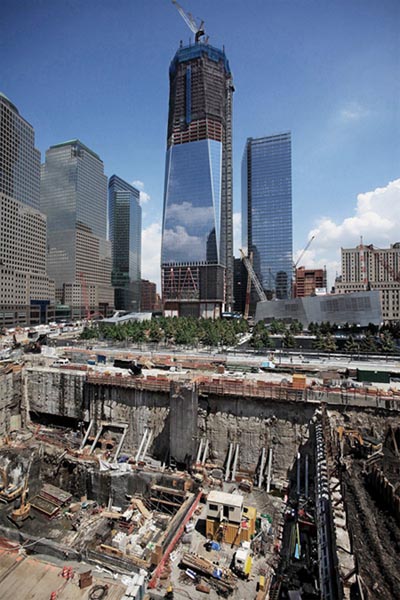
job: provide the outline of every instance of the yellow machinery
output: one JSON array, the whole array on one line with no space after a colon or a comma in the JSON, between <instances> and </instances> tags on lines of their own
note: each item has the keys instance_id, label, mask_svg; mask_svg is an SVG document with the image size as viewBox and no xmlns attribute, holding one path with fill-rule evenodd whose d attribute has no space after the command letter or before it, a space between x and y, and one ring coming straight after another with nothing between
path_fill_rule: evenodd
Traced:
<instances>
[{"instance_id":1,"label":"yellow machinery","mask_svg":"<svg viewBox=\"0 0 400 600\"><path fill-rule=\"evenodd\" d=\"M0 485L0 498L6 501L6 502L10 502L14 500L21 495L23 489L23 485L9 484L8 479L7 472L5 468L0 468L0 474L2 482Z\"/></svg>"},{"instance_id":2,"label":"yellow machinery","mask_svg":"<svg viewBox=\"0 0 400 600\"><path fill-rule=\"evenodd\" d=\"M363 449L367 453L371 453L378 452L382 450L382 443L369 436L363 435L357 430L353 429L347 429L340 425L337 429L339 443L342 443L343 439L347 440L351 448L356 448Z\"/></svg>"},{"instance_id":3,"label":"yellow machinery","mask_svg":"<svg viewBox=\"0 0 400 600\"><path fill-rule=\"evenodd\" d=\"M27 495L29 491L28 484L29 480L29 476L32 459L30 459L28 466L26 475L22 491L20 507L13 510L9 518L14 522L17 526L21 524L30 516L31 506L30 502L27 502Z\"/></svg>"}]
</instances>

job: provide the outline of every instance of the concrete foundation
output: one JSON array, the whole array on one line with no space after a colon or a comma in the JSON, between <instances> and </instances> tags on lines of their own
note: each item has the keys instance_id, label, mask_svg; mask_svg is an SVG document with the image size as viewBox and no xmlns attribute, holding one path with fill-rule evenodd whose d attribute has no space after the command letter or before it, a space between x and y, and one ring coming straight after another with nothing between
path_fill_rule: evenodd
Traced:
<instances>
[{"instance_id":1,"label":"concrete foundation","mask_svg":"<svg viewBox=\"0 0 400 600\"><path fill-rule=\"evenodd\" d=\"M53 370L33 367L26 370L25 378L21 372L3 375L0 390L0 436L10 431L12 420L29 413L34 419L68 425L94 420L91 435L96 435L102 421L128 424L127 433L120 452L135 456L146 429L152 433L147 453L163 461L168 454L182 464L190 457L194 460L201 439L208 439L208 461L220 466L224 464L230 444L239 445L237 470L254 473L263 450L273 449L272 481L286 481L288 471L293 467L298 447L307 442L309 423L318 404L312 401L290 401L286 399L246 397L215 392L201 393L195 383L171 383L170 389L153 390L119 384L116 378L115 385L87 382L85 373ZM350 407L347 401L345 406L329 407L334 423L365 428L372 434L382 435L389 422L396 423L397 414L381 408Z\"/></svg>"}]
</instances>

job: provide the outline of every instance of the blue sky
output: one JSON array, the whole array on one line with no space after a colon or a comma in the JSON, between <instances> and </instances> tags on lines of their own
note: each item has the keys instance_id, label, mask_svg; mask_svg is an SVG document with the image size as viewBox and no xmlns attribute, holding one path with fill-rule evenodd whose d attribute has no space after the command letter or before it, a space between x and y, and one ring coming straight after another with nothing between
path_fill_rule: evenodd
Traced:
<instances>
[{"instance_id":1,"label":"blue sky","mask_svg":"<svg viewBox=\"0 0 400 600\"><path fill-rule=\"evenodd\" d=\"M236 232L240 221L240 162L246 138L292 130L294 250L298 252L305 244L312 230L319 233L304 258L308 265L327 264L330 270L337 270L339 245L356 245L363 234L365 243L386 244L396 241L400 223L390 210L400 197L399 173L400 159L400 2L394 0L197 0L182 0L183 7L204 20L211 44L225 47L234 77L234 205ZM78 137L102 157L107 175L115 173L130 182L139 181L144 183L143 222L143 276L156 279L162 206L168 96L168 66L181 40L187 42L192 35L170 0L2 0L0 28L0 87L36 129L36 145L43 154L50 145ZM388 225L374 231L377 222Z\"/></svg>"}]
</instances>

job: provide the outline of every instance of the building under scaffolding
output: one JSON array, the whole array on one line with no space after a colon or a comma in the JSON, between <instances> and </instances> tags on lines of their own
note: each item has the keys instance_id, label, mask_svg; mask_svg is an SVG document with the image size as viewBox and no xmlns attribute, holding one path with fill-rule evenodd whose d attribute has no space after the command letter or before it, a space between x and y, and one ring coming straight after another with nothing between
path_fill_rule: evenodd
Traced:
<instances>
[{"instance_id":1,"label":"building under scaffolding","mask_svg":"<svg viewBox=\"0 0 400 600\"><path fill-rule=\"evenodd\" d=\"M233 287L232 180L232 138L231 127L233 83L228 61L224 52L202 41L178 50L170 66L170 90L162 246L162 290L164 307L168 314L212 317L219 316L224 306L232 305Z\"/></svg>"}]
</instances>

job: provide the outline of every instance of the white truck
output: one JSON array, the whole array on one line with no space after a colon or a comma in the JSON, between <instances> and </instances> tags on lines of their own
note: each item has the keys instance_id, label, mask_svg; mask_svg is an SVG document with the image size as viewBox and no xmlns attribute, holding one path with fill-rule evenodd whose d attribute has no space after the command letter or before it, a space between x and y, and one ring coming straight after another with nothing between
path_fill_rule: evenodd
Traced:
<instances>
[{"instance_id":1,"label":"white truck","mask_svg":"<svg viewBox=\"0 0 400 600\"><path fill-rule=\"evenodd\" d=\"M252 562L252 558L251 545L249 541L243 541L234 556L234 569L236 573L240 576L247 578L249 577L251 570Z\"/></svg>"}]
</instances>

